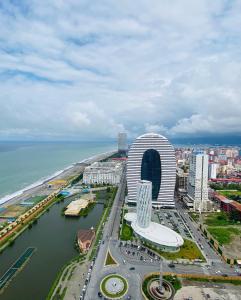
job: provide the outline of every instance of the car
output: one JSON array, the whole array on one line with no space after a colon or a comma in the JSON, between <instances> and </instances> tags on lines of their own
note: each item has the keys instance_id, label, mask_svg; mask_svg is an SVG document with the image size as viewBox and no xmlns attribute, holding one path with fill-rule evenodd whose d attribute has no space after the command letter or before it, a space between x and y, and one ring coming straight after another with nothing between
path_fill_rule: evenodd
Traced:
<instances>
[{"instance_id":1,"label":"car","mask_svg":"<svg viewBox=\"0 0 241 300\"><path fill-rule=\"evenodd\" d=\"M98 292L98 297L101 298L102 298L102 293L100 292Z\"/></svg>"},{"instance_id":2,"label":"car","mask_svg":"<svg viewBox=\"0 0 241 300\"><path fill-rule=\"evenodd\" d=\"M226 274L222 274L223 277L228 277L228 275Z\"/></svg>"},{"instance_id":3,"label":"car","mask_svg":"<svg viewBox=\"0 0 241 300\"><path fill-rule=\"evenodd\" d=\"M167 265L171 268L175 268L175 265L172 263L171 263Z\"/></svg>"},{"instance_id":4,"label":"car","mask_svg":"<svg viewBox=\"0 0 241 300\"><path fill-rule=\"evenodd\" d=\"M135 270L135 267L130 267L129 270Z\"/></svg>"}]
</instances>

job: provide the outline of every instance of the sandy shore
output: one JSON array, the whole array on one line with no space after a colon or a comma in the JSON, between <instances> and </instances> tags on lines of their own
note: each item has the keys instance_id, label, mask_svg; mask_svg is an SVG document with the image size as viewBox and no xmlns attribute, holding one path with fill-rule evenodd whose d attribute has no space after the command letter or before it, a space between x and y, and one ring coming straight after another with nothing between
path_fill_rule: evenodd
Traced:
<instances>
[{"instance_id":1,"label":"sandy shore","mask_svg":"<svg viewBox=\"0 0 241 300\"><path fill-rule=\"evenodd\" d=\"M15 204L27 198L32 197L39 195L48 195L58 189L53 187L49 188L48 182L50 181L62 179L67 180L78 175L83 172L86 165L103 159L115 153L115 151L112 151L100 154L99 154L73 164L63 170L59 171L45 179L37 182L24 189L14 193L11 195L6 196L0 199L0 207L4 207Z\"/></svg>"}]
</instances>

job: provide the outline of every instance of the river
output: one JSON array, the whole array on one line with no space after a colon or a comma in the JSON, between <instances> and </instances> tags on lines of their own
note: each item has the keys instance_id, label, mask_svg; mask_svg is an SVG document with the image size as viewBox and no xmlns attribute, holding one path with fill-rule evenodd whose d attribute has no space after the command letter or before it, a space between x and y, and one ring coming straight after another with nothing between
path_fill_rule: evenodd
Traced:
<instances>
[{"instance_id":1,"label":"river","mask_svg":"<svg viewBox=\"0 0 241 300\"><path fill-rule=\"evenodd\" d=\"M77 232L81 228L89 228L98 224L103 210L103 204L96 204L93 209L86 218L82 217L78 218L67 218L61 215L62 208L66 206L71 200L71 198L58 204L55 204L51 207L49 212L45 212L38 220L38 223L30 229L25 230L15 241L14 246L6 248L0 256L0 278L6 271L29 246L38 248L20 272L13 279L0 296L0 300L43 300L45 299L58 272L62 267L66 263L78 254L74 246L74 242Z\"/></svg>"}]
</instances>

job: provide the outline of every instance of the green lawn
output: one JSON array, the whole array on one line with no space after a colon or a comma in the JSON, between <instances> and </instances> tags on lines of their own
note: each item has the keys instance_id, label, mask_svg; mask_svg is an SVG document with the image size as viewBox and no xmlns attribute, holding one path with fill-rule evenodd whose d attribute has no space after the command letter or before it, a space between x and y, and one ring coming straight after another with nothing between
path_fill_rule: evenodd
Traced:
<instances>
[{"instance_id":1,"label":"green lawn","mask_svg":"<svg viewBox=\"0 0 241 300\"><path fill-rule=\"evenodd\" d=\"M205 261L205 259L202 254L198 247L197 247L196 243L190 240L185 239L184 242L183 246L180 249L180 251L172 253L173 252L165 252L157 249L150 245L147 245L147 248L148 247L159 253L161 256L169 260L184 259L188 259L192 260L197 259L201 259Z\"/></svg>"},{"instance_id":2,"label":"green lawn","mask_svg":"<svg viewBox=\"0 0 241 300\"><path fill-rule=\"evenodd\" d=\"M240 235L241 237L241 232L239 229L232 227L213 227L209 226L208 229L208 230L210 233L221 245L228 244L231 242L233 234L234 235Z\"/></svg>"},{"instance_id":3,"label":"green lawn","mask_svg":"<svg viewBox=\"0 0 241 300\"><path fill-rule=\"evenodd\" d=\"M228 218L228 214L222 212L218 212L216 213L211 213L205 216L205 218L204 223L209 226L223 226L236 224L236 222L231 220Z\"/></svg>"},{"instance_id":4,"label":"green lawn","mask_svg":"<svg viewBox=\"0 0 241 300\"><path fill-rule=\"evenodd\" d=\"M128 288L128 284L125 278L119 275L115 274L110 274L112 275L107 275L102 281L100 285L101 290L104 295L110 299L118 299L124 296L127 292ZM120 279L123 283L124 285L123 290L116 294L112 294L107 291L106 289L106 285L107 281L111 278L116 278Z\"/></svg>"},{"instance_id":5,"label":"green lawn","mask_svg":"<svg viewBox=\"0 0 241 300\"><path fill-rule=\"evenodd\" d=\"M175 276L171 275L164 275L163 278L171 283L175 290L176 291L180 289L181 289L182 285L180 280Z\"/></svg>"},{"instance_id":6,"label":"green lawn","mask_svg":"<svg viewBox=\"0 0 241 300\"><path fill-rule=\"evenodd\" d=\"M220 194L228 198L229 199L239 201L241 198L241 191L235 190L227 191L229 190L224 190L222 191L223 190L219 191L219 195Z\"/></svg>"},{"instance_id":7,"label":"green lawn","mask_svg":"<svg viewBox=\"0 0 241 300\"><path fill-rule=\"evenodd\" d=\"M205 282L209 282L214 283L212 282L221 283L228 283L236 285L241 285L241 280L236 280L228 279L224 277L216 278L201 278L203 277L198 278L194 277L189 277L189 276L185 279L192 281Z\"/></svg>"},{"instance_id":8,"label":"green lawn","mask_svg":"<svg viewBox=\"0 0 241 300\"><path fill-rule=\"evenodd\" d=\"M149 295L148 291L148 287L151 282L156 279L159 280L159 275L151 275L145 279L142 284L142 290L147 298L148 300L152 300L153 298ZM174 289L176 291L180 289L181 289L182 285L180 279L175 276L169 275L164 275L163 278L164 279L169 282L170 282Z\"/></svg>"},{"instance_id":9,"label":"green lawn","mask_svg":"<svg viewBox=\"0 0 241 300\"><path fill-rule=\"evenodd\" d=\"M133 230L127 223L126 225L126 221L123 221L123 222L120 234L120 239L124 241L131 240L132 240L133 236Z\"/></svg>"},{"instance_id":10,"label":"green lawn","mask_svg":"<svg viewBox=\"0 0 241 300\"><path fill-rule=\"evenodd\" d=\"M105 262L105 266L112 265L117 265L117 262L114 260L109 251L108 251Z\"/></svg>"}]
</instances>

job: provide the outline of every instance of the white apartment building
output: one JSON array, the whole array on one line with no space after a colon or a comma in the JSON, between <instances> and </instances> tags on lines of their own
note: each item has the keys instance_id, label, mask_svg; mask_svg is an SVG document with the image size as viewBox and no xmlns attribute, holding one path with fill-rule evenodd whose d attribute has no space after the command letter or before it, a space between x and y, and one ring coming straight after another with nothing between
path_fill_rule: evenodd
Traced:
<instances>
[{"instance_id":1,"label":"white apartment building","mask_svg":"<svg viewBox=\"0 0 241 300\"><path fill-rule=\"evenodd\" d=\"M208 155L202 151L194 151L190 157L189 175L188 180L188 196L193 202L193 207L195 211L206 211L207 209L208 197Z\"/></svg>"},{"instance_id":2,"label":"white apartment building","mask_svg":"<svg viewBox=\"0 0 241 300\"><path fill-rule=\"evenodd\" d=\"M217 177L217 173L219 166L219 164L215 163L210 163L209 166L209 179L216 179Z\"/></svg>"},{"instance_id":3,"label":"white apartment building","mask_svg":"<svg viewBox=\"0 0 241 300\"><path fill-rule=\"evenodd\" d=\"M122 172L122 163L118 162L96 162L85 168L83 176L83 183L88 185L91 184L107 184L116 185L120 183L121 176Z\"/></svg>"},{"instance_id":4,"label":"white apartment building","mask_svg":"<svg viewBox=\"0 0 241 300\"><path fill-rule=\"evenodd\" d=\"M147 228L149 225L151 221L152 201L152 184L150 181L142 180L137 184L137 221L139 226L143 228Z\"/></svg>"}]
</instances>

